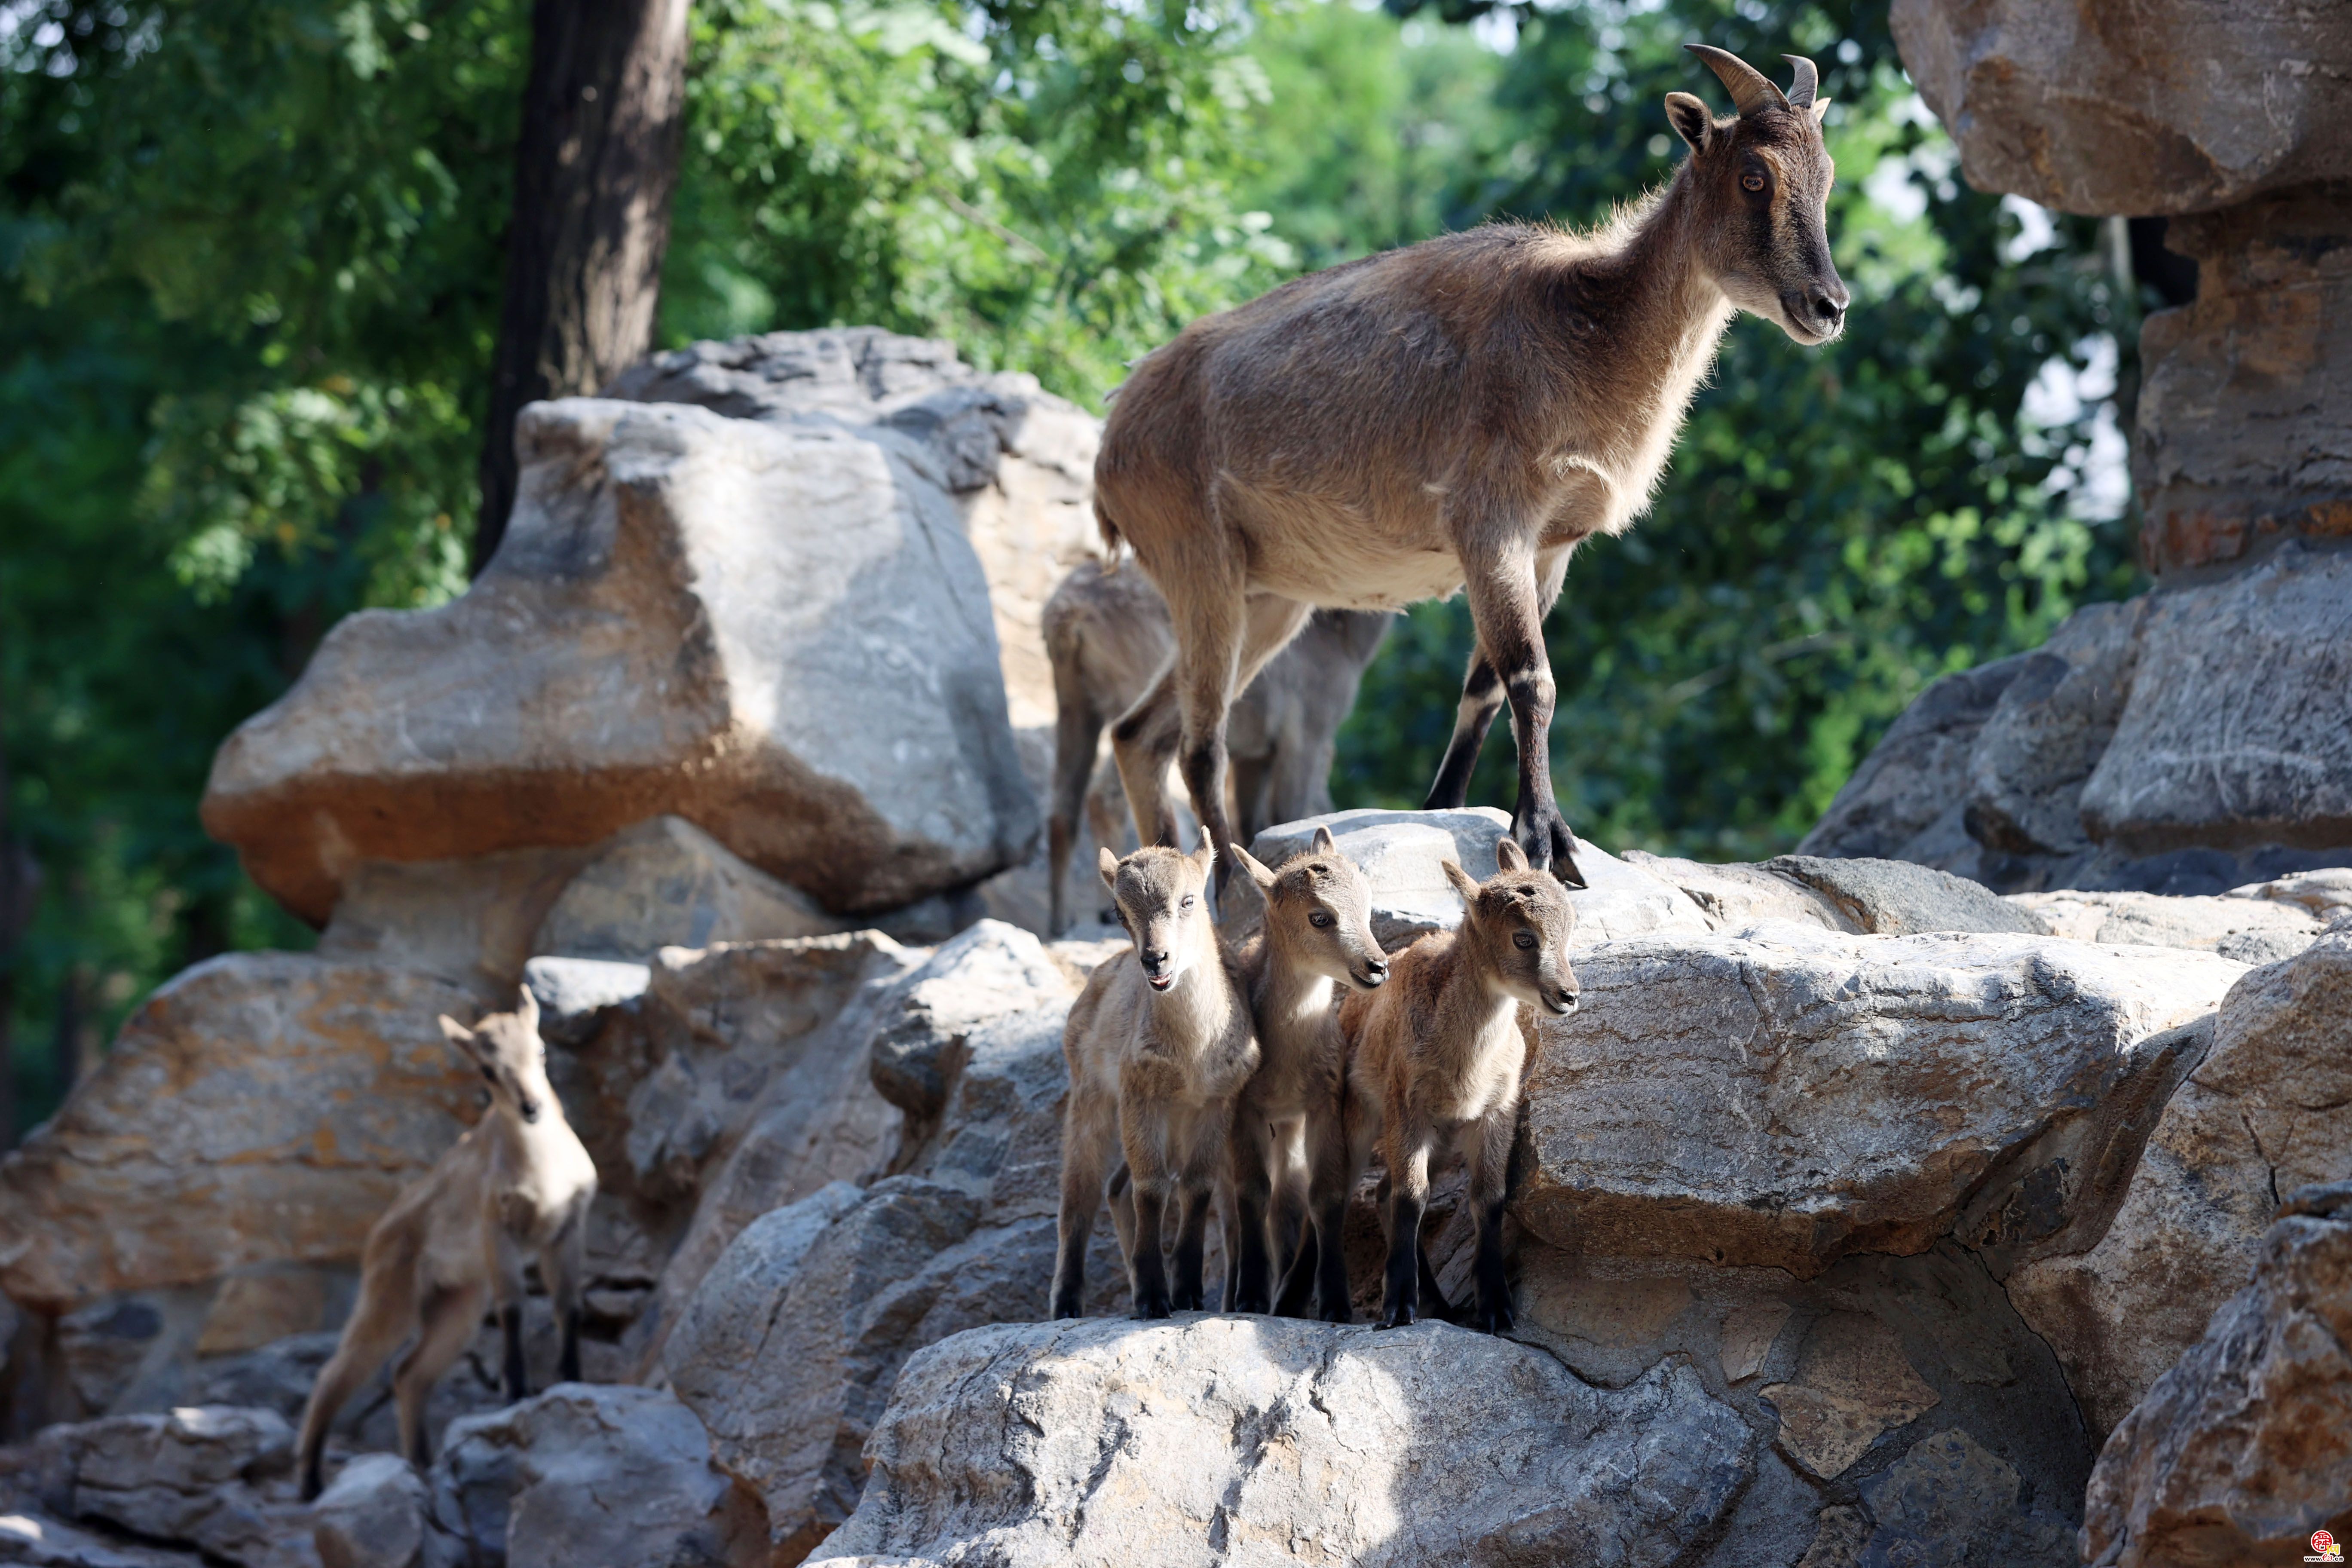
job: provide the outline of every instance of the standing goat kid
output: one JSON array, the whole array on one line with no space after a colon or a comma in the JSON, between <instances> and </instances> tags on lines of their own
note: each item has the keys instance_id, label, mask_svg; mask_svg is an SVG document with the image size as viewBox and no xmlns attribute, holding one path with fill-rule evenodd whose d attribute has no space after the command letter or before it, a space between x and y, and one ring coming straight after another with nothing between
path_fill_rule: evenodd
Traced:
<instances>
[{"instance_id":1,"label":"standing goat kid","mask_svg":"<svg viewBox=\"0 0 2352 1568\"><path fill-rule=\"evenodd\" d=\"M1066 1024L1064 1044L1070 1083L1065 1115L1058 1258L1051 1300L1055 1319L1082 1315L1085 1255L1115 1154L1123 1152L1131 1184L1132 1226L1123 1224L1135 1317L1150 1320L1205 1306L1202 1279L1205 1227L1227 1149L1235 1097L1259 1065L1249 1015L1210 917L1206 893L1216 851L1206 844L1192 857L1163 847L1146 847L1122 860L1100 850L1098 866L1134 948L1095 969ZM1171 1194L1181 1197L1172 1293L1162 1258L1163 1212Z\"/></svg>"},{"instance_id":2,"label":"standing goat kid","mask_svg":"<svg viewBox=\"0 0 2352 1568\"><path fill-rule=\"evenodd\" d=\"M445 1037L477 1067L489 1085L491 1106L425 1176L404 1190L367 1236L358 1300L334 1354L319 1375L304 1414L299 1447L303 1498L318 1496L328 1427L343 1404L405 1340L393 1376L401 1450L421 1468L430 1460L423 1416L431 1388L464 1351L493 1300L499 1308L505 1338L504 1389L510 1401L527 1396L521 1328L524 1257L536 1254L562 1329L560 1379L575 1382L580 1376L579 1336L588 1212L597 1187L597 1172L548 1083L536 999L525 985L514 1012L489 1014L470 1029L444 1016L437 1019Z\"/></svg>"},{"instance_id":3,"label":"standing goat kid","mask_svg":"<svg viewBox=\"0 0 2352 1568\"><path fill-rule=\"evenodd\" d=\"M1498 872L1482 885L1448 859L1444 870L1465 902L1459 928L1421 936L1392 961L1391 981L1376 994L1349 996L1341 1004L1339 1026L1348 1047L1344 1121L1326 1117L1313 1152L1312 1203L1322 1236L1337 1237L1348 1199L1376 1135L1387 1171L1387 1261L1381 1328L1411 1324L1421 1312L1422 1257L1419 1238L1433 1153L1450 1146L1468 1162L1476 1226L1475 1325L1493 1333L1514 1325L1502 1251L1501 1225L1527 1047L1517 1017L1523 1002L1560 1016L1575 1011L1580 989L1566 951L1576 914L1560 882L1547 870L1532 868L1516 842L1507 837L1497 845ZM1346 1321L1349 1289L1341 1249L1327 1243L1320 1253L1323 1315Z\"/></svg>"},{"instance_id":4,"label":"standing goat kid","mask_svg":"<svg viewBox=\"0 0 2352 1568\"><path fill-rule=\"evenodd\" d=\"M1850 299L1829 255L1824 207L1833 172L1821 135L1815 67L1801 58L1789 93L1724 50L1691 46L1730 89L1739 113L1719 121L1691 94L1668 94L1665 113L1691 152L1665 185L1591 236L1514 224L1494 224L1331 268L1192 325L1138 363L1112 405L1096 468L1097 522L1113 550L1124 538L1168 602L1179 650L1175 661L1113 728L1115 754L1139 835L1164 834L1161 775L1174 757L1202 823L1221 849L1233 842L1223 800L1228 707L1316 606L1391 609L1466 587L1477 637L1450 745L1426 805L1461 806L1480 745L1507 691L1519 755L1514 835L1535 864L1582 886L1549 773L1548 735L1556 694L1540 626L1581 540L1622 532L1647 505L1688 405L1735 309L1761 315L1806 345L1835 336Z\"/></svg>"},{"instance_id":5,"label":"standing goat kid","mask_svg":"<svg viewBox=\"0 0 2352 1568\"><path fill-rule=\"evenodd\" d=\"M1234 957L1248 995L1261 1056L1259 1068L1241 1093L1234 1121L1231 1168L1234 1218L1227 1242L1233 1287L1224 1304L1229 1311L1266 1312L1273 1307L1275 1240L1269 1223L1286 1205L1276 1202L1277 1190L1295 1194L1293 1173L1304 1163L1306 1121L1312 1107L1338 1100L1345 1057L1337 1012L1340 993L1378 989L1388 978L1390 963L1370 924L1370 889L1359 867L1339 852L1328 827L1318 827L1310 850L1272 871L1238 847L1234 852L1265 897L1264 928L1239 945ZM1318 1237L1310 1228L1301 1232L1302 1249L1339 1244L1336 1237Z\"/></svg>"}]
</instances>

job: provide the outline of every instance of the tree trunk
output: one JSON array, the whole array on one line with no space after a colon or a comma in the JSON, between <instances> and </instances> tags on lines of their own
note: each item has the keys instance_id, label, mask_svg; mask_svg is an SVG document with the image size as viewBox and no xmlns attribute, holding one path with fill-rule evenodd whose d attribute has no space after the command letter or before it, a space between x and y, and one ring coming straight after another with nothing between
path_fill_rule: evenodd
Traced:
<instances>
[{"instance_id":1,"label":"tree trunk","mask_svg":"<svg viewBox=\"0 0 2352 1568\"><path fill-rule=\"evenodd\" d=\"M532 58L518 150L502 314L493 365L473 563L478 574L502 539L517 488L514 419L524 404L541 398L594 393L650 348L669 227L683 119L688 0L533 0Z\"/></svg>"}]
</instances>

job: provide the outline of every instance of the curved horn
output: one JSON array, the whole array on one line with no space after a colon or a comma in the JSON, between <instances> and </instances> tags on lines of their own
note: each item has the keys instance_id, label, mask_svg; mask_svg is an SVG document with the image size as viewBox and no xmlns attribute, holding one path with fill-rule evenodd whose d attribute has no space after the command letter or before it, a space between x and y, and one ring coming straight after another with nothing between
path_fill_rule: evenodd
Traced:
<instances>
[{"instance_id":1,"label":"curved horn","mask_svg":"<svg viewBox=\"0 0 2352 1568\"><path fill-rule=\"evenodd\" d=\"M1787 101L1791 109L1803 110L1812 106L1818 89L1818 71L1813 62L1806 58L1783 55L1783 58L1794 67L1794 79L1787 95Z\"/></svg>"},{"instance_id":2,"label":"curved horn","mask_svg":"<svg viewBox=\"0 0 2352 1568\"><path fill-rule=\"evenodd\" d=\"M1766 108L1788 109L1790 100L1774 83L1739 58L1722 49L1701 44L1689 44L1685 47L1707 64L1730 92L1738 112L1744 116Z\"/></svg>"}]
</instances>

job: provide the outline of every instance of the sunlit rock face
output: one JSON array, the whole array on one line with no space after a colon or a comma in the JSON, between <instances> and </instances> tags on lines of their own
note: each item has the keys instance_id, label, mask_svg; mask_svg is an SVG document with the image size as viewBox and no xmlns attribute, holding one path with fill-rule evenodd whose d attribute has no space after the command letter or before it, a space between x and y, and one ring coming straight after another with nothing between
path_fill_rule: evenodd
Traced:
<instances>
[{"instance_id":1,"label":"sunlit rock face","mask_svg":"<svg viewBox=\"0 0 2352 1568\"><path fill-rule=\"evenodd\" d=\"M446 859L528 846L589 844L651 816L684 816L749 862L838 911L887 910L983 879L1027 852L1039 818L1012 738L988 586L934 455L912 438L831 420L758 422L690 406L572 398L527 408L519 425L522 490L499 556L464 598L429 612L363 612L338 625L289 694L238 730L218 753L203 810L208 830L236 846L254 878L299 914L323 921L355 862Z\"/></svg>"}]
</instances>

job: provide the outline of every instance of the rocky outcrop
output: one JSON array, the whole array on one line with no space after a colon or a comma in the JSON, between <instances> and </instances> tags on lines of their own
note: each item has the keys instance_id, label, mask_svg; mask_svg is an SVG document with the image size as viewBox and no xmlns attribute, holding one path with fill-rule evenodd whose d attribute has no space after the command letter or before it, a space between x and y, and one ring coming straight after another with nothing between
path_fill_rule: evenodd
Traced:
<instances>
[{"instance_id":1,"label":"rocky outcrop","mask_svg":"<svg viewBox=\"0 0 2352 1568\"><path fill-rule=\"evenodd\" d=\"M2044 1244L2077 1220L2101 1148L2036 1157L2036 1146L2073 1119L2096 1120L2109 1100L2158 1096L2195 1041L2179 1029L2211 1011L2243 968L2214 956L2012 936L1844 937L1795 926L1766 926L1742 935L1613 943L1579 957L1583 1005L1572 1017L1543 1020L1528 1079L1527 1136L1533 1159L1514 1209L1532 1235L1566 1248L1779 1267L1806 1279L1851 1251L1918 1252L1960 1224L1964 1206L1997 1213L2011 1188L2023 1194L2012 1221L1982 1220L2016 1244Z\"/></svg>"},{"instance_id":2,"label":"rocky outcrop","mask_svg":"<svg viewBox=\"0 0 2352 1568\"><path fill-rule=\"evenodd\" d=\"M2205 1331L2209 1317L2242 1284L2280 1194L2308 1184L2352 1180L2352 1162L2338 1123L2352 1093L2352 932L2335 932L2291 961L2250 973L2231 990L2220 1010L2210 1049L2162 1109L2109 1224L2090 1241L2026 1262L2007 1279L2008 1291L2024 1317L2055 1349L2095 1432L2109 1432Z\"/></svg>"},{"instance_id":3,"label":"rocky outcrop","mask_svg":"<svg viewBox=\"0 0 2352 1568\"><path fill-rule=\"evenodd\" d=\"M2104 1447L2087 1491L2082 1561L2101 1568L2126 1568L2296 1561L2308 1552L2313 1532L2325 1528L2341 1542L2352 1528L2352 1185L2340 1184L2294 1192L2262 1240L2250 1281L2215 1313L2205 1333L2125 1419Z\"/></svg>"},{"instance_id":4,"label":"rocky outcrop","mask_svg":"<svg viewBox=\"0 0 2352 1568\"><path fill-rule=\"evenodd\" d=\"M297 1531L288 1480L293 1466L294 1429L274 1412L210 1406L50 1427L36 1445L39 1501L59 1517L128 1533L133 1540L192 1547L211 1560L253 1568L277 1568L283 1539Z\"/></svg>"},{"instance_id":5,"label":"rocky outcrop","mask_svg":"<svg viewBox=\"0 0 2352 1568\"><path fill-rule=\"evenodd\" d=\"M978 1559L1023 1567L1118 1561L1215 1563L1267 1558L1363 1565L1583 1560L1601 1542L1612 1563L1665 1565L1715 1530L1755 1470L1749 1431L1684 1364L1664 1364L1621 1390L1595 1390L1538 1350L1431 1325L1385 1335L1286 1321L1212 1318L1155 1325L1091 1322L981 1329L938 1344L911 1362L870 1448L874 1473L855 1515L816 1554L819 1563L871 1566Z\"/></svg>"},{"instance_id":6,"label":"rocky outcrop","mask_svg":"<svg viewBox=\"0 0 2352 1568\"><path fill-rule=\"evenodd\" d=\"M1896 0L1890 21L1906 65L1925 100L1958 143L1965 174L1978 188L2013 192L2064 212L2179 215L2231 205L2263 192L2316 180L2352 178L2352 148L2341 132L2352 117L2352 26L2337 10L2284 0L2258 0L2224 9L2187 0L2149 0L2125 16L2093 7L2052 7L2023 0Z\"/></svg>"},{"instance_id":7,"label":"rocky outcrop","mask_svg":"<svg viewBox=\"0 0 2352 1568\"><path fill-rule=\"evenodd\" d=\"M404 1458L382 1453L361 1456L346 1465L312 1507L312 1542L323 1568L422 1568L430 1534L427 1483Z\"/></svg>"},{"instance_id":8,"label":"rocky outcrop","mask_svg":"<svg viewBox=\"0 0 2352 1568\"><path fill-rule=\"evenodd\" d=\"M2285 900L2241 897L2171 897L2138 892L2066 891L2010 895L2009 901L2026 909L2055 936L2111 944L2169 947L2211 952L2239 963L2262 965L2289 958L2307 948L2325 927L2301 906Z\"/></svg>"},{"instance_id":9,"label":"rocky outcrop","mask_svg":"<svg viewBox=\"0 0 2352 1568\"><path fill-rule=\"evenodd\" d=\"M433 611L360 613L337 625L287 696L238 729L218 753L203 809L207 830L236 846L255 879L297 912L323 921L358 860L436 860L525 847L593 844L627 825L666 813L688 817L751 863L842 912L890 909L976 881L1026 854L1039 820L1012 742L986 583L933 459L914 443L828 421L759 422L678 405L572 399L527 408L520 421L520 497L498 555L464 598Z\"/></svg>"}]
</instances>

